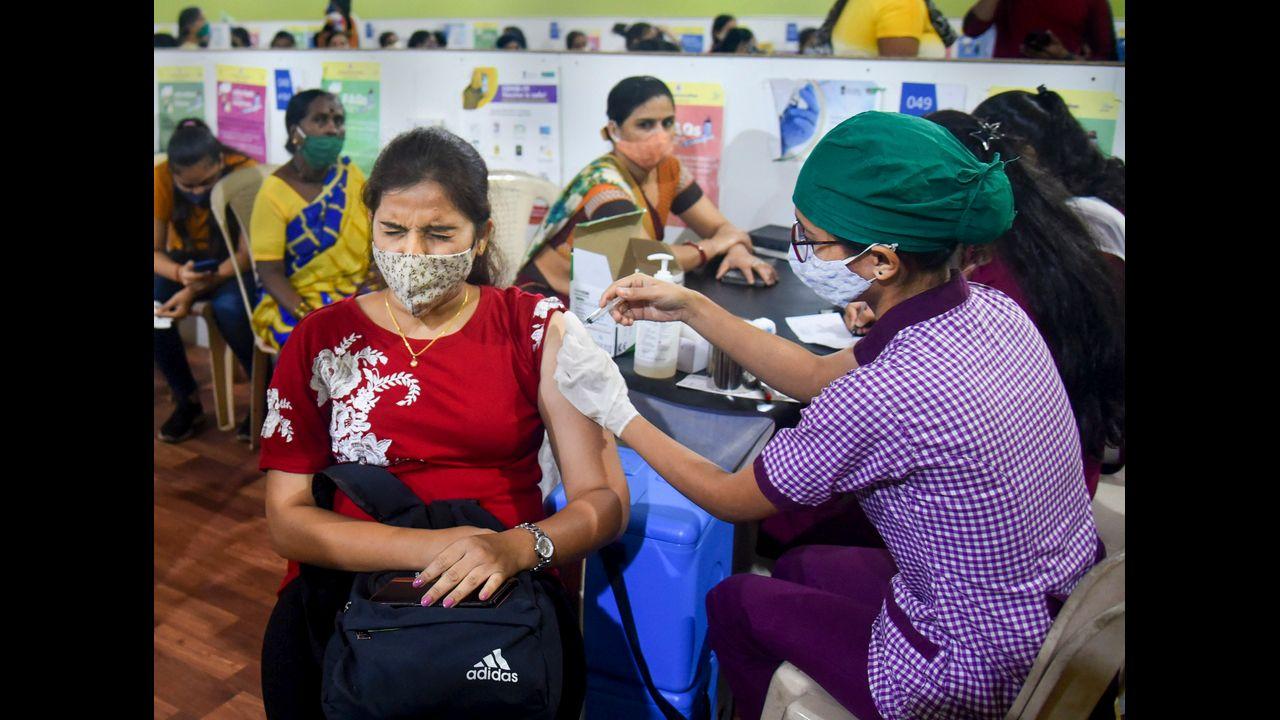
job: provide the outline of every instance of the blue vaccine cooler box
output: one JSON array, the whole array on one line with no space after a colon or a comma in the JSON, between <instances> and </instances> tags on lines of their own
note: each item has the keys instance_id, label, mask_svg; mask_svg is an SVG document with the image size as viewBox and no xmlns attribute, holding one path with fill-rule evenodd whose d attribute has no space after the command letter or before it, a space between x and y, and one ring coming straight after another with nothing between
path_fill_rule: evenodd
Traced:
<instances>
[{"instance_id":1,"label":"blue vaccine cooler box","mask_svg":"<svg viewBox=\"0 0 1280 720\"><path fill-rule=\"evenodd\" d=\"M710 589L730 574L733 549L733 525L716 519L684 497L630 448L619 447L619 456L629 486L631 507L628 527L619 542L625 556L623 576L630 598L639 642L656 686L675 707L688 717L701 693L715 693L718 665L712 653L704 657L707 629L705 598ZM583 629L588 673L586 715L589 720L663 719L649 696L626 639L617 608L601 559L594 553L587 558L584 585ZM731 472L752 461L775 427L768 417L699 410L632 393L631 400L641 414L678 441ZM546 499L548 513L562 509L566 502L563 486L558 486Z\"/></svg>"}]
</instances>

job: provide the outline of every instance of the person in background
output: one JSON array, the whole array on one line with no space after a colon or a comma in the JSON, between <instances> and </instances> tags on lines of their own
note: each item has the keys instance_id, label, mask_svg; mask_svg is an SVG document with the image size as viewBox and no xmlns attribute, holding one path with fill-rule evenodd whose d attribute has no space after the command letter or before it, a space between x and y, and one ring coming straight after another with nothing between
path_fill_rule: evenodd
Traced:
<instances>
[{"instance_id":1,"label":"person in background","mask_svg":"<svg viewBox=\"0 0 1280 720\"><path fill-rule=\"evenodd\" d=\"M568 33L566 37L566 49L569 51L586 51L589 49L587 40L587 36L583 32L575 30Z\"/></svg>"},{"instance_id":2,"label":"person in background","mask_svg":"<svg viewBox=\"0 0 1280 720\"><path fill-rule=\"evenodd\" d=\"M760 54L753 33L747 28L736 27L726 33L724 39L713 52L731 54Z\"/></svg>"},{"instance_id":3,"label":"person in background","mask_svg":"<svg viewBox=\"0 0 1280 720\"><path fill-rule=\"evenodd\" d=\"M833 54L840 56L865 57L922 57L945 58L946 47L931 22L924 0L836 0L819 31L818 44L831 46Z\"/></svg>"},{"instance_id":4,"label":"person in background","mask_svg":"<svg viewBox=\"0 0 1280 720\"><path fill-rule=\"evenodd\" d=\"M636 45L645 40L657 39L661 38L661 30L653 25L643 22L638 22L628 26L623 23L614 24L613 32L624 37L627 51L637 50Z\"/></svg>"},{"instance_id":5,"label":"person in background","mask_svg":"<svg viewBox=\"0 0 1280 720\"><path fill-rule=\"evenodd\" d=\"M360 200L365 176L349 158L340 156L345 137L345 112L337 97L318 89L299 92L289 102L285 113L286 145L292 159L266 178L255 200L250 229L251 249L262 285L251 317L255 333L274 348L282 347L301 318L310 312L360 292L368 275L370 251L369 215Z\"/></svg>"},{"instance_id":6,"label":"person in background","mask_svg":"<svg viewBox=\"0 0 1280 720\"><path fill-rule=\"evenodd\" d=\"M436 39L430 31L424 30L413 31L407 42L407 48L412 49L429 49L437 47Z\"/></svg>"},{"instance_id":7,"label":"person in background","mask_svg":"<svg viewBox=\"0 0 1280 720\"><path fill-rule=\"evenodd\" d=\"M800 31L798 35L798 53L802 55L813 55L822 54L819 52L818 33L818 28L809 27Z\"/></svg>"},{"instance_id":8,"label":"person in background","mask_svg":"<svg viewBox=\"0 0 1280 720\"><path fill-rule=\"evenodd\" d=\"M994 25L996 30L993 58L1019 58L1026 57L1061 60L1116 60L1116 37L1109 0L1038 0L1034 2L1020 2L1016 0L977 0L964 16L963 33L970 37L977 37Z\"/></svg>"},{"instance_id":9,"label":"person in background","mask_svg":"<svg viewBox=\"0 0 1280 720\"><path fill-rule=\"evenodd\" d=\"M1021 91L1007 91L986 99L974 109L973 115L989 123L999 123L1002 131L1018 136L1029 144L1039 165L1058 177L1076 199L1092 206L1101 200L1121 213L1125 213L1125 160L1115 157L1107 157L1097 146L1096 142L1074 117L1066 103L1059 94L1040 85L1036 93ZM1123 241L1118 254L1123 257ZM1122 239L1124 230L1122 225L1119 231Z\"/></svg>"},{"instance_id":10,"label":"person in background","mask_svg":"<svg viewBox=\"0 0 1280 720\"><path fill-rule=\"evenodd\" d=\"M391 31L387 31L380 34L379 39L379 46L384 49L390 48L394 48L399 44L399 39L395 32Z\"/></svg>"},{"instance_id":11,"label":"person in background","mask_svg":"<svg viewBox=\"0 0 1280 720\"><path fill-rule=\"evenodd\" d=\"M513 26L508 26L502 29L502 35L511 35L517 37L520 43L520 49L527 49L528 46L526 38L523 32L519 27Z\"/></svg>"},{"instance_id":12,"label":"person in background","mask_svg":"<svg viewBox=\"0 0 1280 720\"><path fill-rule=\"evenodd\" d=\"M682 52L681 47L670 41L660 38L652 38L637 42L631 51L640 52L656 52L677 53Z\"/></svg>"},{"instance_id":13,"label":"person in background","mask_svg":"<svg viewBox=\"0 0 1280 720\"><path fill-rule=\"evenodd\" d=\"M933 0L925 0L926 9L929 17L930 23L940 38L946 48L950 48L958 39L957 33L942 10L938 8Z\"/></svg>"},{"instance_id":14,"label":"person in background","mask_svg":"<svg viewBox=\"0 0 1280 720\"><path fill-rule=\"evenodd\" d=\"M330 31L326 47L330 49L348 49L352 47L348 34L334 31Z\"/></svg>"},{"instance_id":15,"label":"person in background","mask_svg":"<svg viewBox=\"0 0 1280 720\"><path fill-rule=\"evenodd\" d=\"M276 33L273 37L270 46L273 49L296 49L296 40L292 33L282 30Z\"/></svg>"},{"instance_id":16,"label":"person in background","mask_svg":"<svg viewBox=\"0 0 1280 720\"><path fill-rule=\"evenodd\" d=\"M162 304L154 313L160 317L179 319L188 315L195 300L210 301L220 333L248 374L252 369L253 337L226 241L210 211L210 195L214 185L233 170L254 165L254 160L220 143L205 123L194 118L180 121L169 140L166 160L154 166L153 299ZM175 444L190 437L204 424L203 410L181 338L175 326L153 330L154 362L165 378L176 404L173 412L160 428L159 439ZM228 215L239 267L249 268L248 244L232 215ZM243 441L250 439L247 416L236 432ZM252 287L252 275L244 279Z\"/></svg>"},{"instance_id":17,"label":"person in background","mask_svg":"<svg viewBox=\"0 0 1280 720\"><path fill-rule=\"evenodd\" d=\"M326 10L325 25L330 31L330 37L326 47L359 48L359 39L358 20L354 18L351 12L352 5L351 0L331 0ZM333 44L332 39L333 35L345 35L348 41L344 44Z\"/></svg>"},{"instance_id":18,"label":"person in background","mask_svg":"<svg viewBox=\"0 0 1280 720\"><path fill-rule=\"evenodd\" d=\"M443 49L448 47L448 42L447 35L442 31L437 30L432 32L431 34L436 43L436 47Z\"/></svg>"},{"instance_id":19,"label":"person in background","mask_svg":"<svg viewBox=\"0 0 1280 720\"><path fill-rule=\"evenodd\" d=\"M724 14L720 14L713 20L712 29L712 44L710 52L718 52L718 47L728 32L737 27L737 20L732 15Z\"/></svg>"},{"instance_id":20,"label":"person in background","mask_svg":"<svg viewBox=\"0 0 1280 720\"><path fill-rule=\"evenodd\" d=\"M178 42L175 37L167 33L155 33L153 36L153 48L171 48L178 47Z\"/></svg>"},{"instance_id":21,"label":"person in background","mask_svg":"<svg viewBox=\"0 0 1280 720\"><path fill-rule=\"evenodd\" d=\"M514 34L507 33L498 37L495 43L496 48L502 50L525 50L526 46L522 37Z\"/></svg>"},{"instance_id":22,"label":"person in background","mask_svg":"<svg viewBox=\"0 0 1280 720\"><path fill-rule=\"evenodd\" d=\"M210 26L200 8L194 6L183 9L178 16L178 37L180 41L179 47L185 49L200 49L208 47L210 32Z\"/></svg>"},{"instance_id":23,"label":"person in background","mask_svg":"<svg viewBox=\"0 0 1280 720\"><path fill-rule=\"evenodd\" d=\"M697 269L723 254L717 277L737 268L749 282L758 275L769 286L777 282L774 267L755 256L749 235L728 221L705 195L691 173L674 154L675 141L675 107L672 93L663 81L647 75L625 78L611 89L607 102L608 123L600 134L613 145L610 151L588 164L567 185L549 209L514 283L527 290L556 295L567 301L574 228L580 223L645 209L643 224L645 236L662 242L668 217L678 215L701 240L670 246L669 251L683 270Z\"/></svg>"},{"instance_id":24,"label":"person in background","mask_svg":"<svg viewBox=\"0 0 1280 720\"><path fill-rule=\"evenodd\" d=\"M230 29L231 43L231 48L253 48L250 35L246 28L242 27L234 27Z\"/></svg>"}]
</instances>

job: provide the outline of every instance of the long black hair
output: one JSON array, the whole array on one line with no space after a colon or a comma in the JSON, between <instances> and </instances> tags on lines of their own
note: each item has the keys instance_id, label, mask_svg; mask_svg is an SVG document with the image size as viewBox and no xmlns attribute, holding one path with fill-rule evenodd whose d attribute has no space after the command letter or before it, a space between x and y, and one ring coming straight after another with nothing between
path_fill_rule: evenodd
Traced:
<instances>
[{"instance_id":1,"label":"long black hair","mask_svg":"<svg viewBox=\"0 0 1280 720\"><path fill-rule=\"evenodd\" d=\"M1001 130L1018 136L1034 149L1038 164L1058 177L1074 196L1097 196L1123 213L1125 209L1125 161L1119 158L1105 156L1090 139L1088 134L1071 113L1066 103L1059 94L1040 86L1035 94L1022 91L1008 91L989 98L976 107L973 114L976 118L989 122L1001 122Z\"/></svg>"},{"instance_id":2,"label":"long black hair","mask_svg":"<svg viewBox=\"0 0 1280 720\"><path fill-rule=\"evenodd\" d=\"M1010 271L1025 296L1039 330L1053 356L1074 412L1085 452L1099 460L1107 444L1120 447L1124 436L1125 328L1124 297L1117 290L1104 259L1086 226L1066 203L1071 194L1052 174L1038 167L1028 156L1025 145L1014 135L1000 137L967 113L947 110L924 116L947 129L983 162L991 162L997 152L1002 159L1018 158L1004 167L1012 188L1017 215L1010 230L995 241L995 252Z\"/></svg>"},{"instance_id":3,"label":"long black hair","mask_svg":"<svg viewBox=\"0 0 1280 720\"><path fill-rule=\"evenodd\" d=\"M486 222L492 217L488 191L488 172L486 164L475 148L457 135L438 127L414 129L401 134L385 146L375 162L364 187L362 199L369 212L375 214L384 194L411 187L426 181L437 182L453 205L472 222L478 240ZM467 282L477 285L493 285L498 274L497 253L491 242L486 252L476 257Z\"/></svg>"},{"instance_id":4,"label":"long black hair","mask_svg":"<svg viewBox=\"0 0 1280 720\"><path fill-rule=\"evenodd\" d=\"M196 118L187 118L179 122L170 138L166 149L168 166L173 170L188 168L205 159L224 163L223 177L235 170L244 160L238 160L233 163L229 156L244 155L219 141L205 122ZM194 251L194 245L188 226L188 220L196 207L186 196L175 187L173 209L171 220L178 233L185 253L189 254ZM210 249L215 257L222 257L226 252L221 233L210 211L206 221L209 232ZM233 242L237 242L239 233L237 227L232 227ZM234 223L233 215L228 215L228 223Z\"/></svg>"}]
</instances>

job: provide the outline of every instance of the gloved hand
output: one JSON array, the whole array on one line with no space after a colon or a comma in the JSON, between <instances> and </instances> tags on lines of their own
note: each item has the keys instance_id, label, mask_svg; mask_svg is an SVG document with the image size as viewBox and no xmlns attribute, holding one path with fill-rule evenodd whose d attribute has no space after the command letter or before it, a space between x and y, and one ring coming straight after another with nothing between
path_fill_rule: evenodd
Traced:
<instances>
[{"instance_id":1,"label":"gloved hand","mask_svg":"<svg viewBox=\"0 0 1280 720\"><path fill-rule=\"evenodd\" d=\"M612 358L596 344L578 317L571 313L563 313L565 332L562 345L557 355L557 367L554 376L560 391L582 414L619 436L627 425L638 413L628 398L626 383Z\"/></svg>"},{"instance_id":2,"label":"gloved hand","mask_svg":"<svg viewBox=\"0 0 1280 720\"><path fill-rule=\"evenodd\" d=\"M808 143L815 133L819 116L818 103L814 82L806 82L792 98L787 107L780 116L781 154L785 159L795 149L804 147Z\"/></svg>"}]
</instances>

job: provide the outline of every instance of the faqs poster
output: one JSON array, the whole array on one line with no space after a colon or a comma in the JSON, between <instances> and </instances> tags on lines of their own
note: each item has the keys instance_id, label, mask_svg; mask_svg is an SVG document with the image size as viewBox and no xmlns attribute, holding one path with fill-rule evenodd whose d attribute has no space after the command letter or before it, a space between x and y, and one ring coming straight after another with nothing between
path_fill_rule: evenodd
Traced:
<instances>
[{"instance_id":1,"label":"faqs poster","mask_svg":"<svg viewBox=\"0 0 1280 720\"><path fill-rule=\"evenodd\" d=\"M186 67L156 67L158 92L159 134L157 152L163 152L177 123L186 118L196 118L206 121L204 98L203 68L198 66Z\"/></svg>"},{"instance_id":2,"label":"faqs poster","mask_svg":"<svg viewBox=\"0 0 1280 720\"><path fill-rule=\"evenodd\" d=\"M381 146L380 129L380 64L373 62L324 62L321 87L339 98L345 112L345 125L346 131L343 155L349 156L354 164L368 176Z\"/></svg>"},{"instance_id":3,"label":"faqs poster","mask_svg":"<svg viewBox=\"0 0 1280 720\"><path fill-rule=\"evenodd\" d=\"M1108 91L1066 90L1055 88L1048 88L1061 95L1075 118L1092 137L1103 154L1107 156L1112 156L1117 121L1119 116L1120 99L1113 93ZM1018 87L991 87L988 93L988 97L1004 92L1018 90L1034 94L1038 91L1034 88Z\"/></svg>"},{"instance_id":4,"label":"faqs poster","mask_svg":"<svg viewBox=\"0 0 1280 720\"><path fill-rule=\"evenodd\" d=\"M719 205L719 172L724 133L724 91L720 83L688 82L668 82L675 101L678 136L675 154L690 172L713 204ZM673 213L668 219L668 225L680 227L684 223Z\"/></svg>"},{"instance_id":5,"label":"faqs poster","mask_svg":"<svg viewBox=\"0 0 1280 720\"><path fill-rule=\"evenodd\" d=\"M461 135L477 149L491 169L516 170L533 174L558 185L561 181L559 144L560 115L558 73L554 70L523 70L509 72L505 69L500 83L498 67L474 67L468 84L462 91Z\"/></svg>"},{"instance_id":6,"label":"faqs poster","mask_svg":"<svg viewBox=\"0 0 1280 720\"><path fill-rule=\"evenodd\" d=\"M267 162L266 138L267 70L260 68L218 65L216 69L217 83L217 136L220 141L260 162Z\"/></svg>"}]
</instances>

